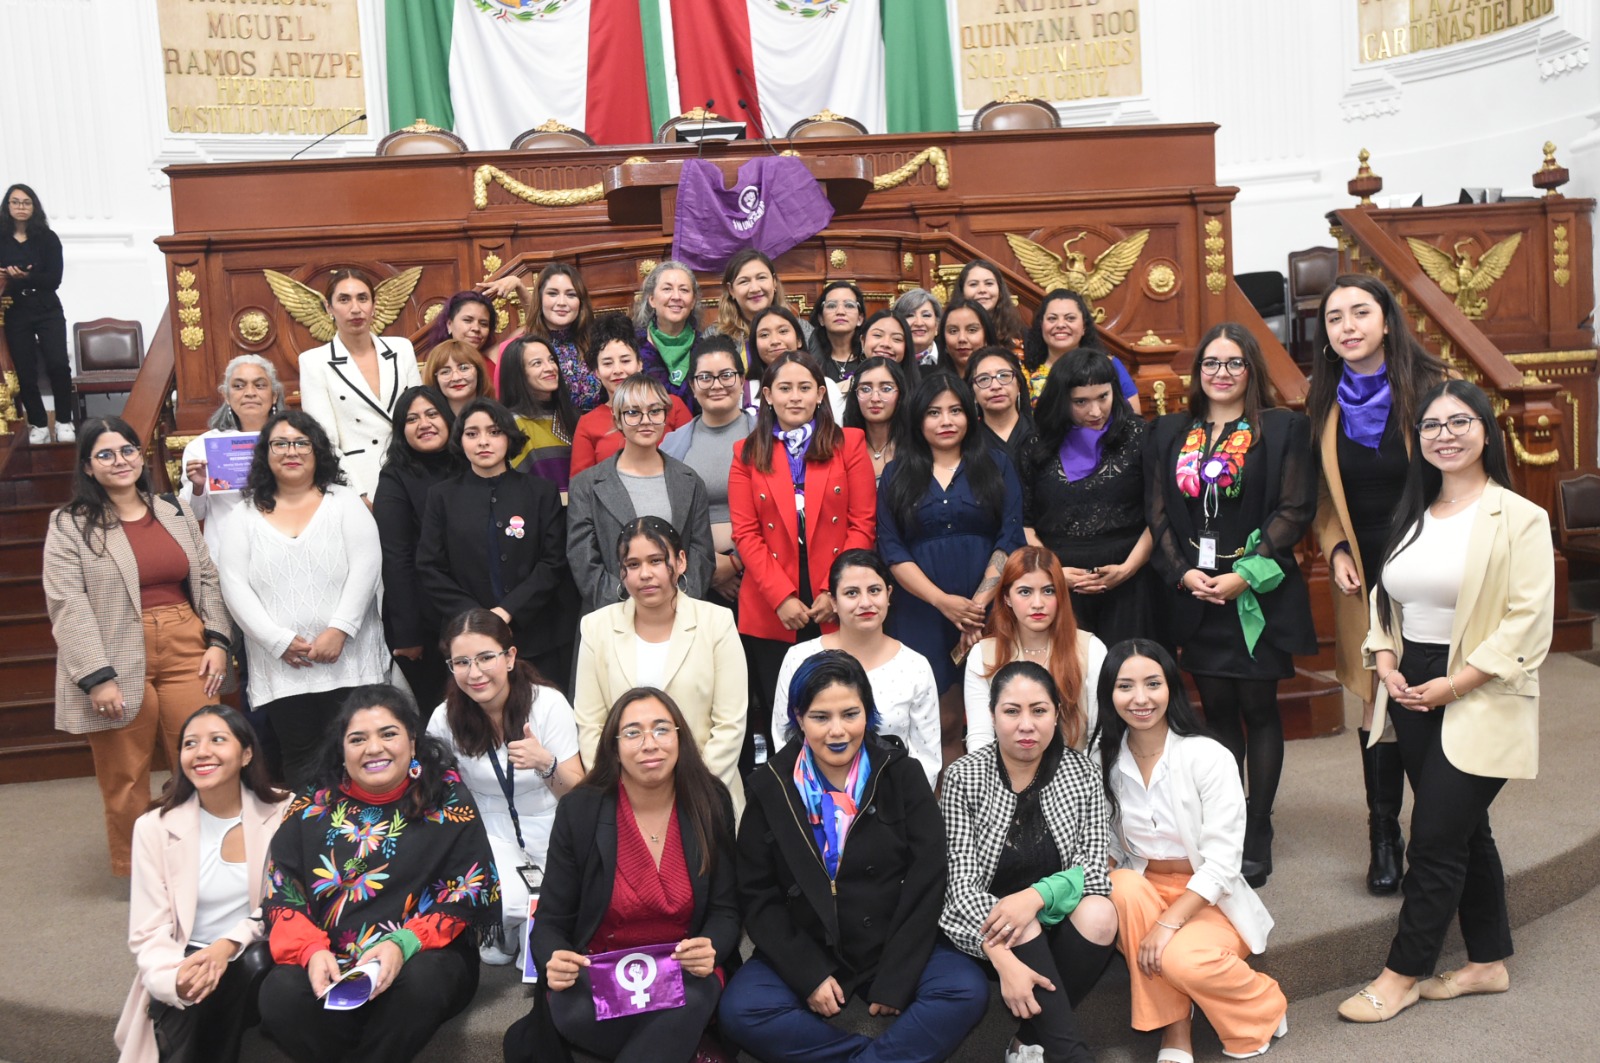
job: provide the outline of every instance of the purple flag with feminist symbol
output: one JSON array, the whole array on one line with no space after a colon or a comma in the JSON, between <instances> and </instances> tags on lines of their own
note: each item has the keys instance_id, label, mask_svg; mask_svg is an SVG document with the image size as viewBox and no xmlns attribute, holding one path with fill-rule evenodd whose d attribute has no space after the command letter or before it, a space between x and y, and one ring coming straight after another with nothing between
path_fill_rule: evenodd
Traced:
<instances>
[{"instance_id":1,"label":"purple flag with feminist symbol","mask_svg":"<svg viewBox=\"0 0 1600 1063\"><path fill-rule=\"evenodd\" d=\"M686 1001L682 967L673 956L677 943L669 943L590 955L589 973L596 1019L605 1020L683 1006Z\"/></svg>"},{"instance_id":2,"label":"purple flag with feminist symbol","mask_svg":"<svg viewBox=\"0 0 1600 1063\"><path fill-rule=\"evenodd\" d=\"M833 208L823 189L802 160L796 157L769 155L751 159L741 164L731 188L724 188L722 173L714 164L694 157L683 161L674 222L673 258L698 271L720 271L736 252L752 247L774 258L823 230L833 218Z\"/></svg>"}]
</instances>

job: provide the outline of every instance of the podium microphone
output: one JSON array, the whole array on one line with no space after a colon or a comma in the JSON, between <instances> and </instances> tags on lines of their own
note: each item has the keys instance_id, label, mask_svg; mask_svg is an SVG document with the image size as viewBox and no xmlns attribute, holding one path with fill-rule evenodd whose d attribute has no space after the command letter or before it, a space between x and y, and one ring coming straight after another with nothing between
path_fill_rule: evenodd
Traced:
<instances>
[{"instance_id":1,"label":"podium microphone","mask_svg":"<svg viewBox=\"0 0 1600 1063\"><path fill-rule=\"evenodd\" d=\"M761 135L761 143L769 149L775 155L779 154L776 148L771 142L771 138L766 135L763 124L757 112L753 110L746 100L741 98L737 101L740 108L745 111L747 116Z\"/></svg>"},{"instance_id":2,"label":"podium microphone","mask_svg":"<svg viewBox=\"0 0 1600 1063\"><path fill-rule=\"evenodd\" d=\"M715 104L714 98L708 98L704 105L699 134L696 139L697 155L703 157L705 138L704 134L705 128Z\"/></svg>"},{"instance_id":3,"label":"podium microphone","mask_svg":"<svg viewBox=\"0 0 1600 1063\"><path fill-rule=\"evenodd\" d=\"M294 161L307 152L350 126L367 118L367 113L363 111L362 113L322 136L291 156L289 161Z\"/></svg>"}]
</instances>

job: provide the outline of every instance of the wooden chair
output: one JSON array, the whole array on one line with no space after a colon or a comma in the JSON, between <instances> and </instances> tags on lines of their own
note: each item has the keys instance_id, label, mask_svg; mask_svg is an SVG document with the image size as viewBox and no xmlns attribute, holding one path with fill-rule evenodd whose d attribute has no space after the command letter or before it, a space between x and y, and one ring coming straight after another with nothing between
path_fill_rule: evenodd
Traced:
<instances>
[{"instance_id":1,"label":"wooden chair","mask_svg":"<svg viewBox=\"0 0 1600 1063\"><path fill-rule=\"evenodd\" d=\"M1338 251L1334 248L1315 247L1289 253L1287 275L1290 322L1290 354L1301 365L1309 365L1319 352L1310 349L1314 328L1307 328L1307 322L1315 318L1322 294L1338 274Z\"/></svg>"},{"instance_id":2,"label":"wooden chair","mask_svg":"<svg viewBox=\"0 0 1600 1063\"><path fill-rule=\"evenodd\" d=\"M596 142L586 133L552 119L519 134L510 145L511 150L562 150L576 148L594 147Z\"/></svg>"},{"instance_id":3,"label":"wooden chair","mask_svg":"<svg viewBox=\"0 0 1600 1063\"><path fill-rule=\"evenodd\" d=\"M1026 97L1015 91L981 106L973 118L973 129L979 131L1059 128L1061 123L1058 111L1052 104L1043 99Z\"/></svg>"},{"instance_id":4,"label":"wooden chair","mask_svg":"<svg viewBox=\"0 0 1600 1063\"><path fill-rule=\"evenodd\" d=\"M1571 560L1600 564L1600 469L1589 468L1576 470L1563 474L1558 482L1556 515L1557 547Z\"/></svg>"},{"instance_id":5,"label":"wooden chair","mask_svg":"<svg viewBox=\"0 0 1600 1063\"><path fill-rule=\"evenodd\" d=\"M141 325L135 321L107 318L73 324L74 347L77 353L78 373L72 378L77 400L77 418L80 423L86 416L86 397L92 394L129 394L138 375L144 351Z\"/></svg>"},{"instance_id":6,"label":"wooden chair","mask_svg":"<svg viewBox=\"0 0 1600 1063\"><path fill-rule=\"evenodd\" d=\"M418 118L412 125L393 131L380 140L375 153L379 156L397 156L465 153L468 149L465 141L455 133L432 125L422 118Z\"/></svg>"},{"instance_id":7,"label":"wooden chair","mask_svg":"<svg viewBox=\"0 0 1600 1063\"><path fill-rule=\"evenodd\" d=\"M868 131L864 124L855 119L825 109L818 113L802 119L793 124L786 134L789 139L802 138L852 136L867 135Z\"/></svg>"}]
</instances>

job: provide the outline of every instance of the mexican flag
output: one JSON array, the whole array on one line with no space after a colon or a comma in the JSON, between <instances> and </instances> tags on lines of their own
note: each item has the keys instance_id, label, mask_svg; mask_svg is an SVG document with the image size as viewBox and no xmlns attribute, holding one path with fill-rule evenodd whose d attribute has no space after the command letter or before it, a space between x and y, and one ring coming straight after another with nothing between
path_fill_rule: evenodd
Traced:
<instances>
[{"instance_id":1,"label":"mexican flag","mask_svg":"<svg viewBox=\"0 0 1600 1063\"><path fill-rule=\"evenodd\" d=\"M948 21L939 0L388 0L386 49L390 126L397 129L420 117L459 133L473 150L504 150L518 133L552 119L586 132L601 144L647 144L662 121L698 106L746 123L748 137L783 136L794 122L825 109L855 118L874 133L955 129L957 114Z\"/></svg>"}]
</instances>

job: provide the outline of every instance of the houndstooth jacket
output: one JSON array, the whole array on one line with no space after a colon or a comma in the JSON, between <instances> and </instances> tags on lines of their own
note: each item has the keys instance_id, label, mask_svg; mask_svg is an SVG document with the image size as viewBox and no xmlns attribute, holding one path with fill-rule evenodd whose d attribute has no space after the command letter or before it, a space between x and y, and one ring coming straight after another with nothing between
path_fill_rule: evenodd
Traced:
<instances>
[{"instance_id":1,"label":"houndstooth jacket","mask_svg":"<svg viewBox=\"0 0 1600 1063\"><path fill-rule=\"evenodd\" d=\"M1016 794L1002 781L996 762L999 755L998 744L993 743L957 759L946 769L940 800L946 826L949 867L946 898L938 923L955 946L973 956L982 957L982 937L978 930L999 898L989 891L1016 809ZM1109 896L1107 807L1101 782L1091 762L1081 753L1066 747L1057 770L1040 795L1041 809L1064 864L1062 870L1079 865L1084 869L1085 895Z\"/></svg>"},{"instance_id":2,"label":"houndstooth jacket","mask_svg":"<svg viewBox=\"0 0 1600 1063\"><path fill-rule=\"evenodd\" d=\"M115 729L133 720L143 700L145 652L137 561L121 525L113 525L104 538L92 533L93 546L85 544L80 524L62 509L52 513L45 542L42 580L57 650L55 728L76 734ZM205 628L207 643L227 647L232 626L222 598L218 576L197 521L183 504L170 495L152 498L153 514L188 556L190 572L186 587L190 602ZM86 688L115 677L127 704L124 722L111 721L94 712Z\"/></svg>"}]
</instances>

